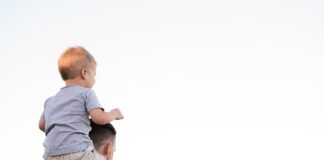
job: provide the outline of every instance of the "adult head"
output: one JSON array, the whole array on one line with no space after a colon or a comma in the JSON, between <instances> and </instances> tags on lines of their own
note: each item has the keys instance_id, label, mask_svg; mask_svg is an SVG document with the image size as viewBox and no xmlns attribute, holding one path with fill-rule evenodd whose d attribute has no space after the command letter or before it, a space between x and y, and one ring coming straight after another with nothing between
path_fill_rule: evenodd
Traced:
<instances>
[{"instance_id":1,"label":"adult head","mask_svg":"<svg viewBox=\"0 0 324 160\"><path fill-rule=\"evenodd\" d=\"M94 146L97 151L98 152L108 160L112 160L114 151L115 151L115 147L116 131L114 127L109 123L104 125L98 125L94 123L91 120L91 125L92 129L89 134L89 135L92 140L94 144Z\"/></svg>"}]
</instances>

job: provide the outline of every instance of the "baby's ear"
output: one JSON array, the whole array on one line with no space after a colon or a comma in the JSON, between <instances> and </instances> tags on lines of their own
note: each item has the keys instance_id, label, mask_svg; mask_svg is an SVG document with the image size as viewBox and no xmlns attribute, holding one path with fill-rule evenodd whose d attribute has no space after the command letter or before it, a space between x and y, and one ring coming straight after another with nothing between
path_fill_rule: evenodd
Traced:
<instances>
[{"instance_id":1,"label":"baby's ear","mask_svg":"<svg viewBox=\"0 0 324 160\"><path fill-rule=\"evenodd\" d=\"M86 68L83 68L81 71L81 78L84 79L85 79L87 72L88 72Z\"/></svg>"}]
</instances>

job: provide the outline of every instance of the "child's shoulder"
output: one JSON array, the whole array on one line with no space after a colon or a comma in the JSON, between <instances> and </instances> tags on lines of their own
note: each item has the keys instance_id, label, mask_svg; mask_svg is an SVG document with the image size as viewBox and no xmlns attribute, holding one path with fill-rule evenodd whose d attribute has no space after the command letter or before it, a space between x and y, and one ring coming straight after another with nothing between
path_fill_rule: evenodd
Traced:
<instances>
[{"instance_id":1,"label":"child's shoulder","mask_svg":"<svg viewBox=\"0 0 324 160\"><path fill-rule=\"evenodd\" d=\"M44 103L45 106L51 99L53 99L54 96L50 96L52 97L47 98Z\"/></svg>"}]
</instances>

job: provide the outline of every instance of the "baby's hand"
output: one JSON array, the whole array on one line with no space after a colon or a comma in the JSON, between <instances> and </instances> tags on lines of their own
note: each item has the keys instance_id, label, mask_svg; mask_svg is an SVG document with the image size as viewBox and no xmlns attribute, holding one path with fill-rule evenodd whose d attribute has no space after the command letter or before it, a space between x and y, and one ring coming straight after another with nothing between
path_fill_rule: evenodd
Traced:
<instances>
[{"instance_id":1,"label":"baby's hand","mask_svg":"<svg viewBox=\"0 0 324 160\"><path fill-rule=\"evenodd\" d=\"M123 119L124 118L121 112L118 108L114 108L116 109L112 109L110 112L112 116L113 114L114 119L119 120Z\"/></svg>"}]
</instances>

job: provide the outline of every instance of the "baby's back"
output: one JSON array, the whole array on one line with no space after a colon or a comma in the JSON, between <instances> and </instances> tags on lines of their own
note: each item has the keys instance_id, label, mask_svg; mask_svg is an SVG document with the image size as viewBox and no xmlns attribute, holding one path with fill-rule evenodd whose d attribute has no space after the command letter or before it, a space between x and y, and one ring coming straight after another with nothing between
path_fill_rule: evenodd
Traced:
<instances>
[{"instance_id":1,"label":"baby's back","mask_svg":"<svg viewBox=\"0 0 324 160\"><path fill-rule=\"evenodd\" d=\"M90 97L91 99L92 90L90 89L78 86L69 86L63 88L54 96L48 99L45 103L44 118L45 116L45 130L46 138L44 144L45 148L45 152L50 156L59 155L70 153L78 152L87 149L89 145L93 145L88 135L89 131L91 130L88 111L87 107L86 107ZM91 102L94 100L89 100Z\"/></svg>"}]
</instances>

